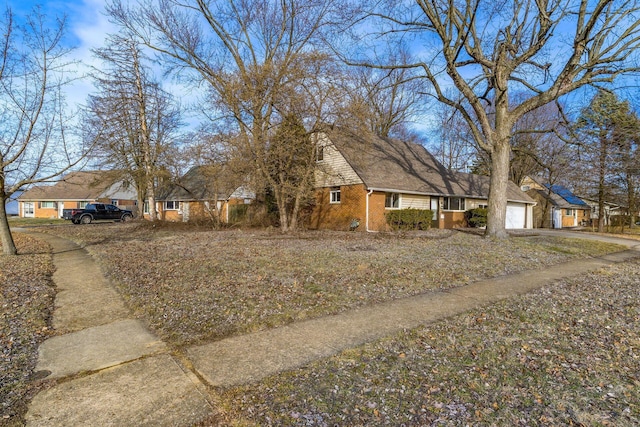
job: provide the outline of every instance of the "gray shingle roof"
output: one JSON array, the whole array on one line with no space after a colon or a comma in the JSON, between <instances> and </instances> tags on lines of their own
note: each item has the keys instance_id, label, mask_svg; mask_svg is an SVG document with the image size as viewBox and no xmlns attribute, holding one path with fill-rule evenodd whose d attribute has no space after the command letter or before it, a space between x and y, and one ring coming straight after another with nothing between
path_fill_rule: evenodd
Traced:
<instances>
[{"instance_id":1,"label":"gray shingle roof","mask_svg":"<svg viewBox=\"0 0 640 427\"><path fill-rule=\"evenodd\" d=\"M115 179L111 177L109 172L99 171L81 171L67 174L64 178L53 185L45 185L35 186L24 192L19 198L19 200L91 200L97 198L114 183Z\"/></svg>"},{"instance_id":2,"label":"gray shingle roof","mask_svg":"<svg viewBox=\"0 0 640 427\"><path fill-rule=\"evenodd\" d=\"M442 196L456 196L488 199L489 189L489 177L479 175L449 171L422 146L415 143L370 135L356 134L340 129L334 129L326 133L330 139L369 189ZM509 201L535 203L533 199L523 192L516 184L509 182L507 197Z\"/></svg>"},{"instance_id":3,"label":"gray shingle roof","mask_svg":"<svg viewBox=\"0 0 640 427\"><path fill-rule=\"evenodd\" d=\"M192 168L184 175L177 180L160 189L157 196L157 200L190 201L202 201L213 200L216 196L218 200L225 200L237 189L239 185L229 183L224 179L218 179L218 185L216 189L216 175L224 174L225 170L214 170L207 166L197 166Z\"/></svg>"}]
</instances>

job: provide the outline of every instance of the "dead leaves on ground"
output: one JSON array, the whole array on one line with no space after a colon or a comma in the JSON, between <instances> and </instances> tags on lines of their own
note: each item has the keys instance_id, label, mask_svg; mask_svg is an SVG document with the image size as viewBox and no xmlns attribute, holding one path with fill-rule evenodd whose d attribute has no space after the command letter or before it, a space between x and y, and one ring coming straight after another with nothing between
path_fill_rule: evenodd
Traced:
<instances>
[{"instance_id":1,"label":"dead leaves on ground","mask_svg":"<svg viewBox=\"0 0 640 427\"><path fill-rule=\"evenodd\" d=\"M600 272L565 281L536 293L510 300L388 339L345 352L341 355L284 375L274 377L258 385L227 390L225 397L230 409L263 425L319 426L330 425L599 425L631 426L640 424L640 262L612 267Z\"/></svg>"},{"instance_id":2,"label":"dead leaves on ground","mask_svg":"<svg viewBox=\"0 0 640 427\"><path fill-rule=\"evenodd\" d=\"M551 238L521 238L500 242L446 230L433 230L434 236L423 237L407 235L369 235L362 233L305 233L284 236L261 231L173 232L163 229L156 235L133 225L67 229L78 240L80 230L90 234L87 238L89 250L96 255L109 275L138 315L147 317L155 330L164 338L178 345L191 344L290 323L295 321L339 312L352 308L438 289L459 286L472 281L559 262L571 257L602 253L611 247L592 243L588 245ZM108 239L101 235L103 229L114 234ZM557 247L567 248L562 252L556 251ZM55 231L66 230L58 226Z\"/></svg>"},{"instance_id":3,"label":"dead leaves on ground","mask_svg":"<svg viewBox=\"0 0 640 427\"><path fill-rule=\"evenodd\" d=\"M31 381L31 376L37 360L37 345L51 334L50 323L55 292L50 279L54 271L48 246L35 238L18 233L14 237L20 256L0 256L0 373L0 417L5 420L21 416L26 409L26 397L34 385Z\"/></svg>"}]
</instances>

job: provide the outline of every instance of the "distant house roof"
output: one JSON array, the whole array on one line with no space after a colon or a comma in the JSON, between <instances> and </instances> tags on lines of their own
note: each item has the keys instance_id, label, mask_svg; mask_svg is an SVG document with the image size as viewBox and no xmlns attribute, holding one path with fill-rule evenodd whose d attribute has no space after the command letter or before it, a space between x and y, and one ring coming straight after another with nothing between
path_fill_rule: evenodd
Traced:
<instances>
[{"instance_id":1,"label":"distant house roof","mask_svg":"<svg viewBox=\"0 0 640 427\"><path fill-rule=\"evenodd\" d=\"M253 193L243 190L241 185L224 175L226 172L224 167L218 168L214 168L206 165L193 167L184 175L175 181L163 187L158 191L157 200L189 201L226 200L233 195L242 198L250 198L254 197Z\"/></svg>"},{"instance_id":2,"label":"distant house roof","mask_svg":"<svg viewBox=\"0 0 640 427\"><path fill-rule=\"evenodd\" d=\"M339 128L326 132L329 138L369 189L429 195L470 197L488 199L490 181L488 177L479 175L449 171L439 162L421 145L415 143L371 135L354 134ZM533 204L534 200L513 183L509 182L506 196L509 201Z\"/></svg>"},{"instance_id":3,"label":"distant house roof","mask_svg":"<svg viewBox=\"0 0 640 427\"><path fill-rule=\"evenodd\" d=\"M118 191L112 188L117 180L111 172L103 171L80 171L67 174L64 178L52 185L41 185L32 187L20 195L18 199L21 201L36 200L77 200L81 201L90 200L106 197L112 197L108 190ZM131 196L132 192L130 190L127 196Z\"/></svg>"},{"instance_id":4,"label":"distant house roof","mask_svg":"<svg viewBox=\"0 0 640 427\"><path fill-rule=\"evenodd\" d=\"M565 187L561 185L553 185L545 184L545 187L549 189L561 197L570 204L580 206L587 206L587 204L581 199L573 194L570 190Z\"/></svg>"},{"instance_id":5,"label":"distant house roof","mask_svg":"<svg viewBox=\"0 0 640 427\"><path fill-rule=\"evenodd\" d=\"M538 177L529 177L537 186L529 191L533 192L543 199L547 199L554 206L561 209L592 209L586 202L572 193L569 189L562 185L545 183Z\"/></svg>"}]
</instances>

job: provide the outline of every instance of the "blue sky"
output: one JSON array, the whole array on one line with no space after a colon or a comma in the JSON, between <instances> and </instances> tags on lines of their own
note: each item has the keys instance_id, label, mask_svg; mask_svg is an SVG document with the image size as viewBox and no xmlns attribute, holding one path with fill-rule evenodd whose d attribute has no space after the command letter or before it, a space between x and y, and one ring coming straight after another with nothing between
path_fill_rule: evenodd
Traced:
<instances>
[{"instance_id":1,"label":"blue sky","mask_svg":"<svg viewBox=\"0 0 640 427\"><path fill-rule=\"evenodd\" d=\"M0 4L8 6L19 20L31 11L37 4L41 7L46 16L52 20L66 15L68 25L65 45L74 48L72 58L81 62L77 70L80 75L87 71L86 65L93 63L91 49L102 46L104 42L106 34L113 31L113 27L104 15L104 0L11 0L3 2L0 0ZM70 105L83 104L93 88L87 79L76 82L68 92L68 101Z\"/></svg>"}]
</instances>

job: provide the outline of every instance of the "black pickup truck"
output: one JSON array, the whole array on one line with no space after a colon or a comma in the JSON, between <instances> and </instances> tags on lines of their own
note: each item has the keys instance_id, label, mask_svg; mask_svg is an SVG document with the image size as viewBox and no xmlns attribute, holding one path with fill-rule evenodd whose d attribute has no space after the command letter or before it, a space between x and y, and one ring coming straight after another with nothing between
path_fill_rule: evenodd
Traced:
<instances>
[{"instance_id":1,"label":"black pickup truck","mask_svg":"<svg viewBox=\"0 0 640 427\"><path fill-rule=\"evenodd\" d=\"M128 221L133 218L132 212L128 210L123 210L114 205L98 203L91 204L87 204L84 209L63 209L63 218L71 221L75 224L88 224L96 220Z\"/></svg>"}]
</instances>

